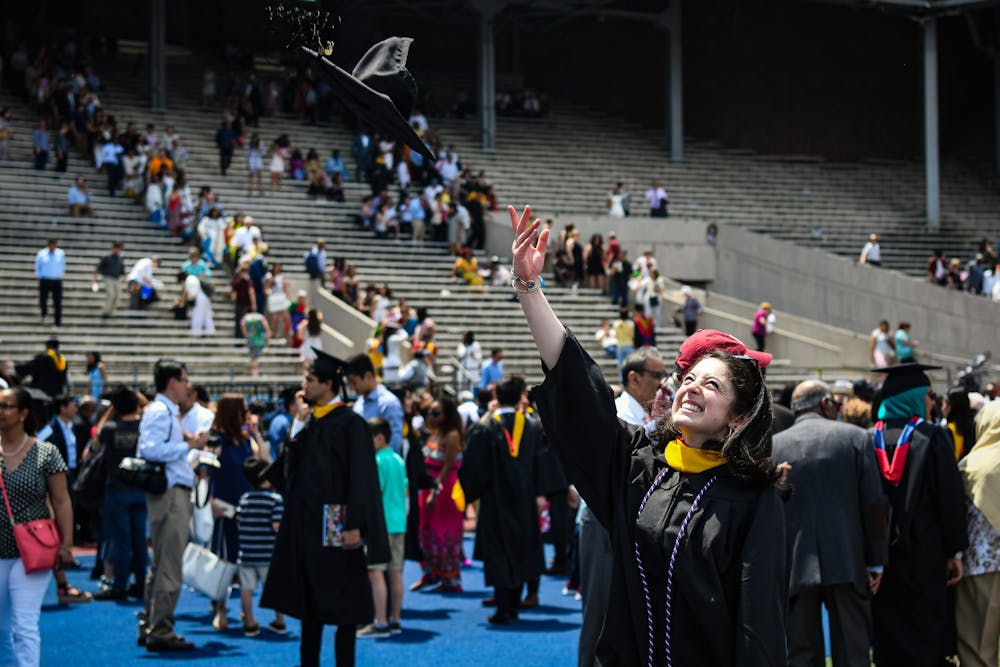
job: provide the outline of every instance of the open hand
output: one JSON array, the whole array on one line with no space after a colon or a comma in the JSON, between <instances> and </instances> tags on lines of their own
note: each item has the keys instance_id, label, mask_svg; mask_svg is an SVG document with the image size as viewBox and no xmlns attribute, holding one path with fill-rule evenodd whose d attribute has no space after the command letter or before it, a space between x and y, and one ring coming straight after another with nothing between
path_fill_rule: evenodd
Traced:
<instances>
[{"instance_id":1,"label":"open hand","mask_svg":"<svg viewBox=\"0 0 1000 667\"><path fill-rule=\"evenodd\" d=\"M537 244L534 239L542 221L537 218L532 221L530 206L526 206L519 217L513 206L509 206L508 209L514 234L514 240L512 244L512 268L515 275L524 280L534 280L541 274L543 269L549 235L549 230L544 230L538 235Z\"/></svg>"}]
</instances>

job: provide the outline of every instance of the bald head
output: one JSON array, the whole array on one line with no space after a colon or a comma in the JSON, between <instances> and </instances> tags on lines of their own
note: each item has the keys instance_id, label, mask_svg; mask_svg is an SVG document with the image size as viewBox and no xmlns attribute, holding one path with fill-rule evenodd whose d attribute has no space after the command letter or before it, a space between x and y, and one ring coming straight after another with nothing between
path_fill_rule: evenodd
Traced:
<instances>
[{"instance_id":1,"label":"bald head","mask_svg":"<svg viewBox=\"0 0 1000 667\"><path fill-rule=\"evenodd\" d=\"M798 384L793 392L791 402L791 410L797 415L820 407L824 399L832 395L828 384L819 380L807 380Z\"/></svg>"}]
</instances>

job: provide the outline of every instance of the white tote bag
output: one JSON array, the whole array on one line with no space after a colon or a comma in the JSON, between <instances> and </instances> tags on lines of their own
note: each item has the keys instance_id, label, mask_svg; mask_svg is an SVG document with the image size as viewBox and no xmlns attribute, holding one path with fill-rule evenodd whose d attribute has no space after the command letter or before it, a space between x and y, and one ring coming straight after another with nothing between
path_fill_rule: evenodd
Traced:
<instances>
[{"instance_id":1,"label":"white tote bag","mask_svg":"<svg viewBox=\"0 0 1000 667\"><path fill-rule=\"evenodd\" d=\"M194 543L188 543L183 554L182 580L184 584L202 593L213 600L224 599L227 595L228 590L237 571L237 565L223 560L206 548Z\"/></svg>"},{"instance_id":2,"label":"white tote bag","mask_svg":"<svg viewBox=\"0 0 1000 667\"><path fill-rule=\"evenodd\" d=\"M206 546L211 542L213 534L215 521L212 504L209 494L209 480L205 477L196 481L193 493L192 534L194 542L202 546Z\"/></svg>"}]
</instances>

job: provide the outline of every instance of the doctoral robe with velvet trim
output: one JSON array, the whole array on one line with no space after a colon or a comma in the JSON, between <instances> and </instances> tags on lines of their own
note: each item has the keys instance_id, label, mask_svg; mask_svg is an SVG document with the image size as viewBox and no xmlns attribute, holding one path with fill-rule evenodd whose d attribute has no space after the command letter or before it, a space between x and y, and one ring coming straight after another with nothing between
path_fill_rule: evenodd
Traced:
<instances>
[{"instance_id":1,"label":"doctoral robe with velvet trim","mask_svg":"<svg viewBox=\"0 0 1000 667\"><path fill-rule=\"evenodd\" d=\"M946 586L946 561L968 546L964 489L954 456L954 448L949 432L925 421L915 428L899 486L893 486L883 480L883 487L891 507L889 556L880 588L872 603L875 643L875 662L880 667L938 667L945 656L954 652L954 608L948 603L949 591ZM887 453L892 456L906 420L887 420L884 435Z\"/></svg>"},{"instance_id":2,"label":"doctoral robe with velvet trim","mask_svg":"<svg viewBox=\"0 0 1000 667\"><path fill-rule=\"evenodd\" d=\"M637 525L638 508L655 478L667 466L661 446L653 446L644 430L618 420L612 394L600 370L570 333L557 362L533 393L550 446L561 459L565 473L611 536L614 564L605 623L596 652L603 667L634 667L648 664L650 624L636 557L636 542L644 564L652 617L653 665L666 665L665 634L666 584L669 553L695 496L712 478L716 480L700 501L685 532L676 560L672 597L671 657L673 667L731 666L781 666L786 664L785 625L786 604L785 519L779 493L771 486L755 486L736 479L726 465L688 476L670 469L650 496Z\"/></svg>"},{"instance_id":3,"label":"doctoral robe with velvet trim","mask_svg":"<svg viewBox=\"0 0 1000 667\"><path fill-rule=\"evenodd\" d=\"M318 620L325 624L368 624L374 616L374 603L367 573L368 563L387 563L390 556L372 437L364 419L342 405L319 419L311 418L304 427L286 446L276 462L270 467L272 484L284 495L285 509L260 605L300 619L307 618ZM359 529L367 550L322 546L324 504L347 504L344 530Z\"/></svg>"}]
</instances>

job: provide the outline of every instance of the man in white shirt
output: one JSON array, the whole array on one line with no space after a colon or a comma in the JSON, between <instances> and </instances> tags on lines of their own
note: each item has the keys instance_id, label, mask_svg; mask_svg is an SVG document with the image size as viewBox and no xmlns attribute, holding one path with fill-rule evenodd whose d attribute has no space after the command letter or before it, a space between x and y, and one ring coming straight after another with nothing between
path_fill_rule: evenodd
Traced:
<instances>
[{"instance_id":1,"label":"man in white shirt","mask_svg":"<svg viewBox=\"0 0 1000 667\"><path fill-rule=\"evenodd\" d=\"M72 396L60 395L55 398L53 405L57 414L44 426L37 433L37 440L49 442L56 446L63 458L69 470L67 477L70 488L75 479L78 463L78 451L75 433L73 427L78 407Z\"/></svg>"},{"instance_id":2,"label":"man in white shirt","mask_svg":"<svg viewBox=\"0 0 1000 667\"><path fill-rule=\"evenodd\" d=\"M159 265L158 256L140 258L133 266L127 276L127 283L130 296L129 310L137 310L146 307L155 299L154 271Z\"/></svg>"},{"instance_id":3,"label":"man in white shirt","mask_svg":"<svg viewBox=\"0 0 1000 667\"><path fill-rule=\"evenodd\" d=\"M578 653L578 666L594 665L597 642L604 623L610 591L613 560L609 535L586 506L581 515L579 543L581 586L583 593L583 608ZM623 363L621 373L624 390L619 398L615 400L618 418L627 423L647 428L655 423L650 410L660 384L670 374L655 347L643 347L630 354Z\"/></svg>"},{"instance_id":4,"label":"man in white shirt","mask_svg":"<svg viewBox=\"0 0 1000 667\"><path fill-rule=\"evenodd\" d=\"M651 188L646 191L645 198L649 206L651 217L669 217L669 197L664 188L662 188L657 180L653 180Z\"/></svg>"},{"instance_id":5,"label":"man in white shirt","mask_svg":"<svg viewBox=\"0 0 1000 667\"><path fill-rule=\"evenodd\" d=\"M870 234L868 242L864 245L859 258L859 264L869 264L873 266L881 266L880 247L877 234Z\"/></svg>"},{"instance_id":6,"label":"man in white shirt","mask_svg":"<svg viewBox=\"0 0 1000 667\"><path fill-rule=\"evenodd\" d=\"M232 239L232 245L238 249L241 254L248 251L258 242L263 242L262 233L259 227L254 224L254 219L250 216L246 216L244 220L244 225L235 232Z\"/></svg>"},{"instance_id":7,"label":"man in white shirt","mask_svg":"<svg viewBox=\"0 0 1000 667\"><path fill-rule=\"evenodd\" d=\"M204 387L200 385L192 386L187 399L179 404L180 412L180 423L185 433L189 435L209 431L214 423L215 413L204 404L208 402L208 396Z\"/></svg>"},{"instance_id":8,"label":"man in white shirt","mask_svg":"<svg viewBox=\"0 0 1000 667\"><path fill-rule=\"evenodd\" d=\"M174 632L174 612L180 593L182 574L182 556L188 540L189 525L192 515L191 491L195 475L187 460L189 449L204 449L207 438L205 431L187 437L179 420L180 406L189 400L190 386L186 366L181 362L170 359L160 359L154 366L154 380L157 393L153 401L144 409L140 423L137 450L137 457L165 464L167 490L161 494L150 493L147 500L149 532L153 553L145 588L144 612L140 618L138 643L153 652L193 651L193 644Z\"/></svg>"}]
</instances>

